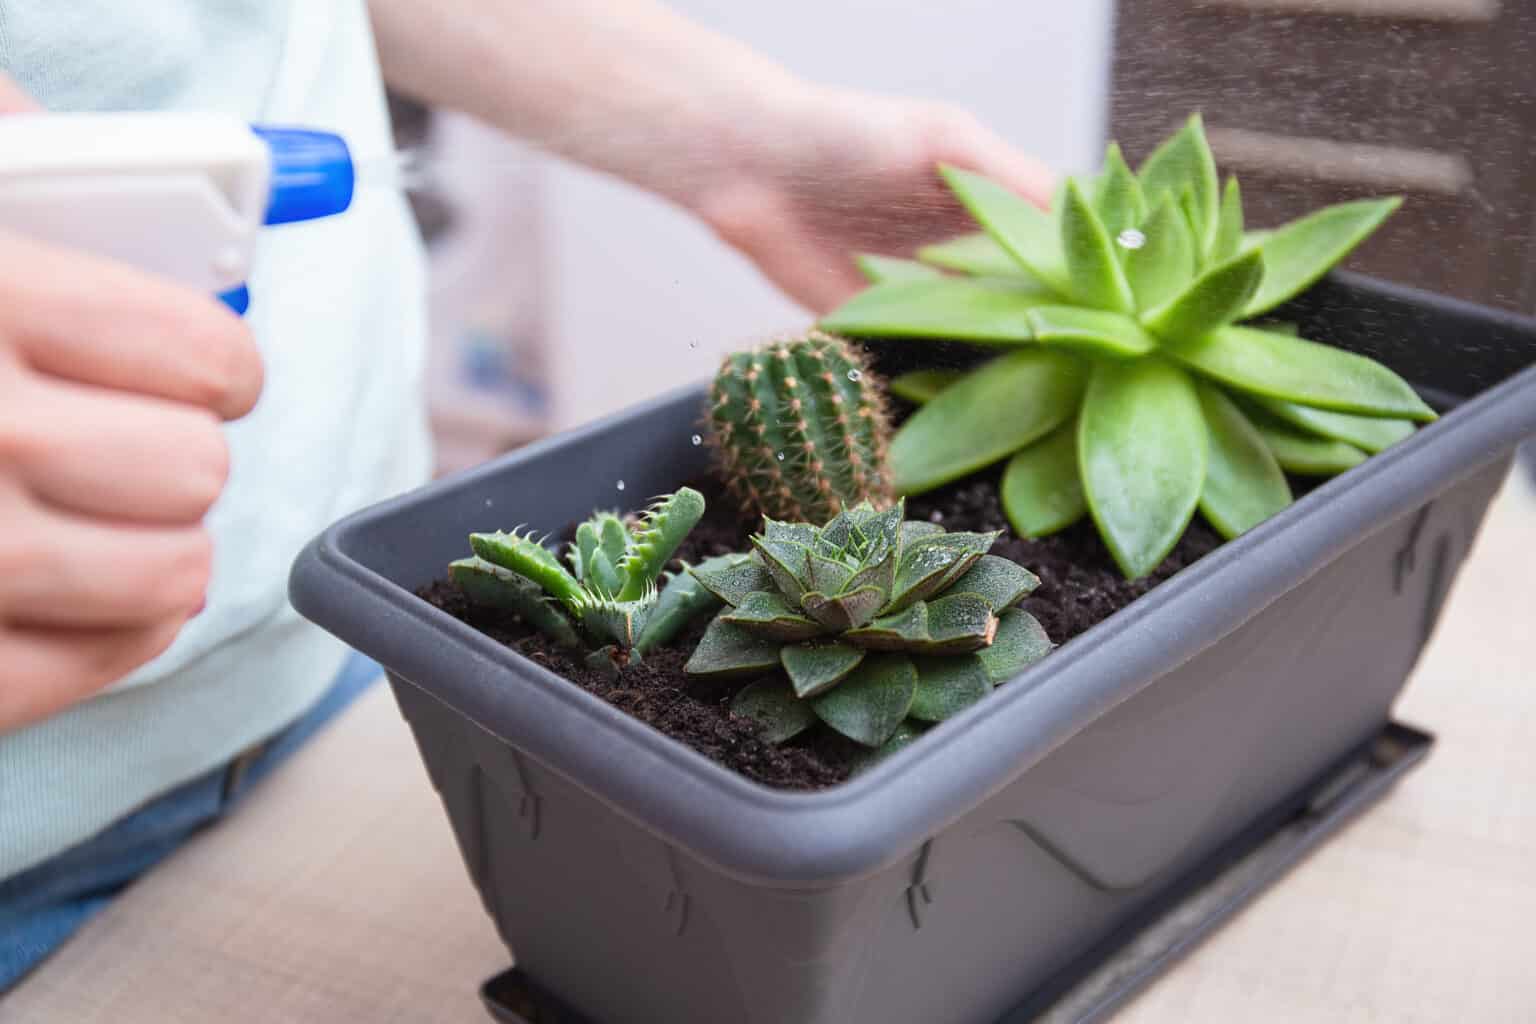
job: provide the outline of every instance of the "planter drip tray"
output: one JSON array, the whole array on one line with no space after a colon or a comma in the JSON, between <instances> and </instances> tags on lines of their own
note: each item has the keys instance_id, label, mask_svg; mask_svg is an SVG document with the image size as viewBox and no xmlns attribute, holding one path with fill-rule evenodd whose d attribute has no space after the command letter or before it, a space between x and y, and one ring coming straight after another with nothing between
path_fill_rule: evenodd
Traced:
<instances>
[{"instance_id":1,"label":"planter drip tray","mask_svg":"<svg viewBox=\"0 0 1536 1024\"><path fill-rule=\"evenodd\" d=\"M1394 721L1335 769L1306 786L1177 881L1156 902L1002 1018L999 1024L1078 1024L1105 1020L1239 911L1263 893L1317 847L1385 795L1396 782L1424 759L1434 742L1432 735ZM506 1024L600 1024L563 1006L514 966L484 983L480 994L492 1017Z\"/></svg>"}]
</instances>

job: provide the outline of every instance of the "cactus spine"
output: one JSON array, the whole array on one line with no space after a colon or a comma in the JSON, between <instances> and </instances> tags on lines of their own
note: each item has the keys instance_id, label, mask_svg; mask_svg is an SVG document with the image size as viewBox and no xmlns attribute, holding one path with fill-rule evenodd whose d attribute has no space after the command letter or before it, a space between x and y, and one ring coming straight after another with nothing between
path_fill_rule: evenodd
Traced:
<instances>
[{"instance_id":1,"label":"cactus spine","mask_svg":"<svg viewBox=\"0 0 1536 1024\"><path fill-rule=\"evenodd\" d=\"M890 430L882 389L860 353L842 339L815 331L802 337L777 341L755 350L733 354L724 361L711 390L710 433L724 479L745 512L793 522L824 522L845 508L867 501L881 507L894 499L886 459Z\"/></svg>"}]
</instances>

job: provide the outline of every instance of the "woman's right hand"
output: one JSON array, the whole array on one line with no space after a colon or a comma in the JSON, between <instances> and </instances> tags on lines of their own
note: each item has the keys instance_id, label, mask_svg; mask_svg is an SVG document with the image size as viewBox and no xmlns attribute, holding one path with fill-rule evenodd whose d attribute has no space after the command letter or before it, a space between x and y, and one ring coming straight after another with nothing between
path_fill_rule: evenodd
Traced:
<instances>
[{"instance_id":1,"label":"woman's right hand","mask_svg":"<svg viewBox=\"0 0 1536 1024\"><path fill-rule=\"evenodd\" d=\"M164 651L204 601L213 552L201 520L224 487L230 457L219 422L243 416L253 407L263 384L260 357L247 326L213 298L119 264L0 231L0 732L49 715L87 697ZM0 113L31 108L31 102L0 76Z\"/></svg>"}]
</instances>

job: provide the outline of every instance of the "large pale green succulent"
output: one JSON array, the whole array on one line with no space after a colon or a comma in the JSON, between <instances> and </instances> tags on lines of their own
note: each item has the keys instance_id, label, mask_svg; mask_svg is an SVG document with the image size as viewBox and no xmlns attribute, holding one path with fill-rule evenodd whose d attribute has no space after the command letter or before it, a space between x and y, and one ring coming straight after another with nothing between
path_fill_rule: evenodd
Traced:
<instances>
[{"instance_id":1,"label":"large pale green succulent","mask_svg":"<svg viewBox=\"0 0 1536 1024\"><path fill-rule=\"evenodd\" d=\"M1034 575L1011 561L987 554L998 534L948 533L932 523L903 521L903 505L880 511L865 503L837 515L823 527L766 520L763 533L753 539L754 551L727 563L693 569L694 577L728 606L712 622L685 668L690 674L707 677L766 677L739 692L732 709L758 720L771 740L781 743L820 722L870 748L902 743L922 727L963 710L1051 649L1039 622L1015 605L1039 584Z\"/></svg>"},{"instance_id":2,"label":"large pale green succulent","mask_svg":"<svg viewBox=\"0 0 1536 1024\"><path fill-rule=\"evenodd\" d=\"M1233 538L1287 506L1293 500L1284 472L1324 475L1342 471L1403 438L1435 415L1400 376L1366 357L1297 337L1294 329L1262 318L1304 290L1375 230L1400 203L1393 197L1331 206L1272 232L1246 232L1237 180L1222 189L1198 114L1133 173L1113 144L1099 177L1066 182L1049 214L979 175L944 167L950 188L986 231L921 251L922 263L874 257L859 260L875 284L821 321L824 329L867 338L939 339L1002 347L1008 352L970 372L927 371L894 380L892 391L923 405L898 431L889 453L899 493L921 493L1008 458L1001 494L1009 518L1021 535L1046 535L1090 514L1125 576L1145 576L1169 553L1198 508L1221 534Z\"/></svg>"}]
</instances>

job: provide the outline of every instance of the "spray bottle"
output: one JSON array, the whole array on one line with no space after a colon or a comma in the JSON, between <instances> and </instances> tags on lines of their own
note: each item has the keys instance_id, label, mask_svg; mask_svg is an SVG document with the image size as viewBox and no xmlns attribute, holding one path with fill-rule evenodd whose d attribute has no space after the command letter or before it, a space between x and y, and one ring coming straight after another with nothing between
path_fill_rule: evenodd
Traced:
<instances>
[{"instance_id":1,"label":"spray bottle","mask_svg":"<svg viewBox=\"0 0 1536 1024\"><path fill-rule=\"evenodd\" d=\"M249 125L230 115L152 111L148 113L28 113L0 116L0 228L112 258L218 295L237 312L244 314L250 298L245 285L260 228L340 214L351 204L355 180L353 160L344 140L335 134L308 129Z\"/></svg>"}]
</instances>

